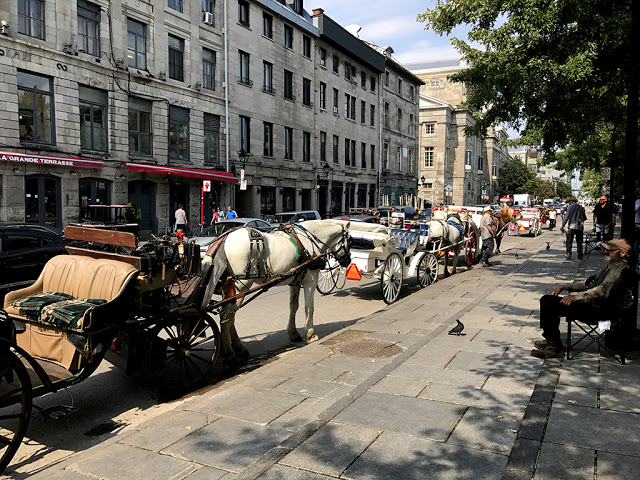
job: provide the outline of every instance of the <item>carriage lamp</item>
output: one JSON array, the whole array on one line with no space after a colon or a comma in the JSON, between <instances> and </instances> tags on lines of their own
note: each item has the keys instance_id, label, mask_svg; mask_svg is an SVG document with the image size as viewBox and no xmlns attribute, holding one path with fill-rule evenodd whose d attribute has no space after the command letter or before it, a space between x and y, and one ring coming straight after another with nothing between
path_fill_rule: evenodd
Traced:
<instances>
[{"instance_id":1,"label":"carriage lamp","mask_svg":"<svg viewBox=\"0 0 640 480\"><path fill-rule=\"evenodd\" d=\"M242 170L245 170L246 164L248 157L252 155L251 154L247 152L243 147L241 150L237 152L241 165Z\"/></svg>"}]
</instances>

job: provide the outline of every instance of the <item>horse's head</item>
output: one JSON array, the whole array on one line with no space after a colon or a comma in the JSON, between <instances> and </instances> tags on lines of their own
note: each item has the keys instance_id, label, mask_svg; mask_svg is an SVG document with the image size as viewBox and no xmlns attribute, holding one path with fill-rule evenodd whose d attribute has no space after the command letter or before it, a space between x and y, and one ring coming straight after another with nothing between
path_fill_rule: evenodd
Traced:
<instances>
[{"instance_id":1,"label":"horse's head","mask_svg":"<svg viewBox=\"0 0 640 480\"><path fill-rule=\"evenodd\" d=\"M346 267L351 263L350 250L352 240L348 233L350 222L338 222L330 220L312 220L299 225L301 229L311 234L308 238L314 245L314 250L319 253L328 253L335 258L341 266Z\"/></svg>"}]
</instances>

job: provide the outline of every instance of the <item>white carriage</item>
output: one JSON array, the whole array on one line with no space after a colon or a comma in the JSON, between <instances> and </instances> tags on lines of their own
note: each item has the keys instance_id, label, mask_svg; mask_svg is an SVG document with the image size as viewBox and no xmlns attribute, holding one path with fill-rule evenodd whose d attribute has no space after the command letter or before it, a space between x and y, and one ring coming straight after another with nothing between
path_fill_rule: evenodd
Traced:
<instances>
[{"instance_id":1,"label":"white carriage","mask_svg":"<svg viewBox=\"0 0 640 480\"><path fill-rule=\"evenodd\" d=\"M542 228L542 220L540 211L536 208L524 208L520 210L521 218L515 223L509 225L508 235L522 235L529 234L534 237L541 234Z\"/></svg>"}]
</instances>

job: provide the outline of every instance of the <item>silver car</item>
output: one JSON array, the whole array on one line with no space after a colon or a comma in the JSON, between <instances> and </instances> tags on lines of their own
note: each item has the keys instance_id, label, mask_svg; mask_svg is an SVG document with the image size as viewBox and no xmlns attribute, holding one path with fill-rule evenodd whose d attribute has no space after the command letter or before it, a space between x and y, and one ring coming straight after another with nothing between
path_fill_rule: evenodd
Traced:
<instances>
[{"instance_id":1,"label":"silver car","mask_svg":"<svg viewBox=\"0 0 640 480\"><path fill-rule=\"evenodd\" d=\"M200 247L200 252L201 258L204 258L206 252L210 244L214 242L218 236L227 231L237 227L246 226L256 228L263 231L268 232L272 231L274 228L271 224L263 220L255 218L236 218L221 221L207 227L201 232L190 238L190 240L194 240Z\"/></svg>"}]
</instances>

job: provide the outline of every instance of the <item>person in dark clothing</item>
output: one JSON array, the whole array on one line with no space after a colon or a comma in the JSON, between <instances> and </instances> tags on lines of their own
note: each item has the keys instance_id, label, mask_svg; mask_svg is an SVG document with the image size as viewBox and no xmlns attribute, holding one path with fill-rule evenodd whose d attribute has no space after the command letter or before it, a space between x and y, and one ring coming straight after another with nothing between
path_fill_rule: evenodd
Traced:
<instances>
[{"instance_id":1,"label":"person in dark clothing","mask_svg":"<svg viewBox=\"0 0 640 480\"><path fill-rule=\"evenodd\" d=\"M556 288L551 295L544 295L540 300L540 325L543 331L542 335L545 339L534 342L535 349L530 353L534 356L540 358L563 358L563 345L561 341L559 326L561 317L574 316L588 323L595 324L600 320L611 319L611 313L630 306L623 303L633 296L625 295L626 289L630 289L632 282L628 281L629 275L633 273L628 261L631 248L630 244L624 239L618 239L602 244L605 251L607 265L595 275L584 281L575 282L569 285L563 285ZM578 292L573 295L558 296L564 290L571 292Z\"/></svg>"},{"instance_id":2,"label":"person in dark clothing","mask_svg":"<svg viewBox=\"0 0 640 480\"><path fill-rule=\"evenodd\" d=\"M613 236L613 229L616 223L617 208L613 203L608 201L607 197L604 194L599 200L599 201L594 208L593 213L593 222L596 234L598 240L610 240Z\"/></svg>"},{"instance_id":3,"label":"person in dark clothing","mask_svg":"<svg viewBox=\"0 0 640 480\"><path fill-rule=\"evenodd\" d=\"M566 250L565 259L568 260L571 258L571 253L574 236L576 240L576 247L578 259L582 259L583 253L582 245L583 239L584 222L587 218L584 208L578 203L576 198L571 196L565 201L569 204L563 217L561 231L564 232L566 227Z\"/></svg>"}]
</instances>

